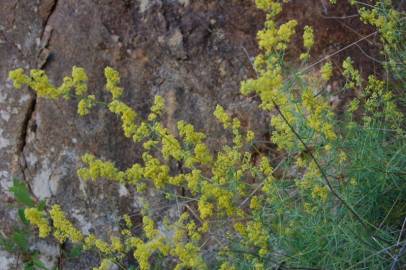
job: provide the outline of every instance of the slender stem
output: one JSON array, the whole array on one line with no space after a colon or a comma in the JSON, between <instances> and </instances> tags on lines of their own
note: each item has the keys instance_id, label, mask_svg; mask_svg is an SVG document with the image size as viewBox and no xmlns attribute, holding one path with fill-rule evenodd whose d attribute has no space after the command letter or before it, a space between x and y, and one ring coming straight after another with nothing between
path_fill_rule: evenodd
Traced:
<instances>
[{"instance_id":1,"label":"slender stem","mask_svg":"<svg viewBox=\"0 0 406 270\"><path fill-rule=\"evenodd\" d=\"M347 203L343 197L336 191L329 180L327 175L322 167L316 158L313 154L311 150L292 126L287 119L281 110L278 104L272 99L272 102L275 108L284 121L288 126L290 130L294 133L295 137L298 139L310 156L315 163L319 170L323 178L331 193L350 211L360 222L365 228L371 227L375 229L378 229L372 224L371 224L363 218L353 209L351 205Z\"/></svg>"}]
</instances>

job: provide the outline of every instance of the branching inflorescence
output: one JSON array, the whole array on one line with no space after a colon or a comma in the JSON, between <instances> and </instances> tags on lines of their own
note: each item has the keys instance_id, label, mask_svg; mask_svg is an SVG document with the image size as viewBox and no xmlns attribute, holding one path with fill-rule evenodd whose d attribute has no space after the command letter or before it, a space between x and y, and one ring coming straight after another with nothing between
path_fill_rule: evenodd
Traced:
<instances>
[{"instance_id":1,"label":"branching inflorescence","mask_svg":"<svg viewBox=\"0 0 406 270\"><path fill-rule=\"evenodd\" d=\"M404 201L404 182L398 174L403 162L398 159L406 155L405 150L385 145L396 140L397 144L404 141L403 117L390 86L390 81L382 81L372 75L365 82L349 57L343 64L343 75L346 81L343 91L353 91L357 96L346 105L344 116L338 117L329 101L332 94L324 89L333 75L333 62L324 62L319 73L310 75L300 71L293 72L285 60L285 53L299 23L295 19L278 25L275 19L282 9L282 2L270 0L256 0L257 7L268 13L264 29L258 32L258 42L261 52L255 59L254 66L258 76L243 82L240 89L243 95L255 94L260 98L262 110L274 114L270 124L271 140L283 158L276 174L270 156L263 152L257 161L252 154L257 139L254 131L244 129L238 119L230 116L222 106L217 105L213 114L232 139L229 144L216 151L212 151L206 141L206 134L185 121L177 121L177 135L172 133L160 120L165 111L165 103L162 97L156 96L148 116L144 119L121 99L124 90L120 85L120 72L110 67L105 68L106 90L112 95L109 103L98 102L95 96L88 93L86 72L82 68L73 67L71 76L65 77L61 86L54 86L42 70L32 70L27 76L21 68L11 71L9 76L17 89L27 84L40 97L52 99L78 97L78 115L87 116L94 106L104 106L120 118L124 135L143 148L142 161L122 171L113 162L102 160L91 154L82 156L83 167L78 170L78 176L85 181L106 179L133 187L141 196L148 189L157 190L164 194L167 205L177 205L179 209L177 216L154 217L146 203L143 210L143 234L133 231L133 222L128 214L123 216L126 226L108 240L99 239L93 234L85 235L69 221L59 205L55 204L46 209L26 208L24 212L29 222L39 230L39 237L44 238L51 234L61 243L68 241L82 244L84 249L97 249L103 258L98 269L108 269L113 264L118 264L131 251L141 270L150 269L156 255L172 258L173 269L269 269L286 265L346 269L372 255L363 265L387 265L388 260L374 255L381 247L394 239L392 224L379 225L380 218L386 215L394 196ZM397 47L401 39L398 32L402 14L390 8L389 1L377 1L376 7L360 10L362 19L377 27L382 37L383 51L388 55L401 50ZM307 64L317 34L310 26L304 26L303 53L299 56L302 63ZM378 147L382 154L373 161L366 153ZM381 158L395 166L377 172ZM403 69L389 59L387 68L395 68L398 73ZM378 197L379 191L395 194L386 200ZM363 208L362 204L374 204L378 202L384 207ZM171 161L181 165L182 170L171 168ZM388 135L384 129L394 130ZM367 194L366 186L373 190Z\"/></svg>"}]
</instances>

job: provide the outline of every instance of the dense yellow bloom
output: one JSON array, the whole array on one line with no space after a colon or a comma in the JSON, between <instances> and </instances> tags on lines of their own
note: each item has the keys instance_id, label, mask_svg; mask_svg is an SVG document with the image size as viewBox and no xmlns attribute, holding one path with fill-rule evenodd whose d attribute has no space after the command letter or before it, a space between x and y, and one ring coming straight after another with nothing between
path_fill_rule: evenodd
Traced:
<instances>
[{"instance_id":1,"label":"dense yellow bloom","mask_svg":"<svg viewBox=\"0 0 406 270\"><path fill-rule=\"evenodd\" d=\"M9 72L9 77L13 82L14 87L18 89L24 85L28 86L36 92L38 96L42 97L46 97L51 99L55 99L61 97L68 98L72 88L75 88L75 94L78 96L83 96L87 91L87 84L88 78L86 73L84 69L79 67L74 66L72 69L72 77L64 77L63 82L59 87L55 87L49 80L49 79L43 70L37 69L32 69L30 72L30 76L25 75L24 70L20 68Z\"/></svg>"},{"instance_id":2,"label":"dense yellow bloom","mask_svg":"<svg viewBox=\"0 0 406 270\"><path fill-rule=\"evenodd\" d=\"M49 213L53 222L53 226L55 230L54 233L55 238L61 243L65 242L68 238L74 242L78 242L83 240L83 236L81 232L73 226L71 222L67 220L60 206L56 204L54 204L51 209Z\"/></svg>"},{"instance_id":3,"label":"dense yellow bloom","mask_svg":"<svg viewBox=\"0 0 406 270\"><path fill-rule=\"evenodd\" d=\"M124 247L120 239L121 238L115 237L111 237L111 246L113 251L118 252L122 252L124 251Z\"/></svg>"},{"instance_id":4,"label":"dense yellow bloom","mask_svg":"<svg viewBox=\"0 0 406 270\"><path fill-rule=\"evenodd\" d=\"M132 138L133 138L134 142L140 142L144 139L149 137L150 136L152 131L151 130L150 126L145 122L142 122L136 129L134 134Z\"/></svg>"},{"instance_id":5,"label":"dense yellow bloom","mask_svg":"<svg viewBox=\"0 0 406 270\"><path fill-rule=\"evenodd\" d=\"M72 82L75 88L77 97L78 96L82 96L87 92L88 88L87 84L88 80L88 77L85 70L83 68L74 66L72 70Z\"/></svg>"},{"instance_id":6,"label":"dense yellow bloom","mask_svg":"<svg viewBox=\"0 0 406 270\"><path fill-rule=\"evenodd\" d=\"M177 128L179 132L179 135L184 138L185 143L190 144L197 144L202 142L206 137L205 133L195 131L194 126L183 121L178 121L177 124Z\"/></svg>"},{"instance_id":7,"label":"dense yellow bloom","mask_svg":"<svg viewBox=\"0 0 406 270\"><path fill-rule=\"evenodd\" d=\"M144 231L148 239L152 239L159 235L159 232L153 227L155 226L153 220L146 216L144 216L143 219L143 225Z\"/></svg>"},{"instance_id":8,"label":"dense yellow bloom","mask_svg":"<svg viewBox=\"0 0 406 270\"><path fill-rule=\"evenodd\" d=\"M186 175L185 178L187 182L188 188L193 192L191 193L195 193L199 191L199 186L201 178L201 171L197 169L193 169L191 173Z\"/></svg>"},{"instance_id":9,"label":"dense yellow bloom","mask_svg":"<svg viewBox=\"0 0 406 270\"><path fill-rule=\"evenodd\" d=\"M207 202L207 199L203 196L199 199L198 203L198 207L201 219L206 219L213 215L214 213L213 214L214 207L212 203Z\"/></svg>"},{"instance_id":10,"label":"dense yellow bloom","mask_svg":"<svg viewBox=\"0 0 406 270\"><path fill-rule=\"evenodd\" d=\"M145 178L147 178L151 180L154 184L156 188L162 188L169 180L169 167L166 165L162 165L160 161L152 156L148 154L144 154L143 157L144 163L145 161L145 166L143 170Z\"/></svg>"},{"instance_id":11,"label":"dense yellow bloom","mask_svg":"<svg viewBox=\"0 0 406 270\"><path fill-rule=\"evenodd\" d=\"M321 76L324 81L329 81L332 76L333 72L333 68L331 62L326 62L322 67L320 72L321 74Z\"/></svg>"},{"instance_id":12,"label":"dense yellow bloom","mask_svg":"<svg viewBox=\"0 0 406 270\"><path fill-rule=\"evenodd\" d=\"M96 99L94 95L90 95L85 98L81 99L78 104L78 109L77 111L80 116L83 116L88 114L93 106L94 106L95 102Z\"/></svg>"},{"instance_id":13,"label":"dense yellow bloom","mask_svg":"<svg viewBox=\"0 0 406 270\"><path fill-rule=\"evenodd\" d=\"M96 238L94 234L90 234L84 238L84 249L87 250L92 249L90 248L94 247L96 240Z\"/></svg>"},{"instance_id":14,"label":"dense yellow bloom","mask_svg":"<svg viewBox=\"0 0 406 270\"><path fill-rule=\"evenodd\" d=\"M343 73L347 80L347 82L345 86L350 89L353 89L361 86L362 80L361 76L359 71L353 67L353 62L350 57L349 57L345 59L342 65L344 70Z\"/></svg>"},{"instance_id":15,"label":"dense yellow bloom","mask_svg":"<svg viewBox=\"0 0 406 270\"><path fill-rule=\"evenodd\" d=\"M231 120L229 116L225 111L223 107L219 105L217 105L215 111L214 110L214 115L217 119L219 122L223 124L224 128L227 128L231 126Z\"/></svg>"},{"instance_id":16,"label":"dense yellow bloom","mask_svg":"<svg viewBox=\"0 0 406 270\"><path fill-rule=\"evenodd\" d=\"M161 144L162 142L161 152L164 159L169 160L169 157L173 157L175 160L179 160L183 157L183 152L179 142L174 136L168 133L161 133L162 139Z\"/></svg>"},{"instance_id":17,"label":"dense yellow bloom","mask_svg":"<svg viewBox=\"0 0 406 270\"><path fill-rule=\"evenodd\" d=\"M36 226L39 230L39 236L40 238L44 238L48 236L51 230L44 212L39 210L36 208L27 208L24 210L24 214L26 218L31 224Z\"/></svg>"},{"instance_id":18,"label":"dense yellow bloom","mask_svg":"<svg viewBox=\"0 0 406 270\"><path fill-rule=\"evenodd\" d=\"M96 239L94 243L94 246L101 252L105 254L109 254L112 253L112 249L109 244L104 241L100 239Z\"/></svg>"},{"instance_id":19,"label":"dense yellow bloom","mask_svg":"<svg viewBox=\"0 0 406 270\"><path fill-rule=\"evenodd\" d=\"M148 117L149 122L150 121L152 121L156 120L157 117L161 115L165 105L164 100L161 96L155 96L153 105L151 108L151 112Z\"/></svg>"},{"instance_id":20,"label":"dense yellow bloom","mask_svg":"<svg viewBox=\"0 0 406 270\"><path fill-rule=\"evenodd\" d=\"M123 92L123 89L117 85L120 83L120 76L118 71L110 67L106 67L104 71L105 76L106 80L106 88L112 95L113 100L120 98Z\"/></svg>"},{"instance_id":21,"label":"dense yellow bloom","mask_svg":"<svg viewBox=\"0 0 406 270\"><path fill-rule=\"evenodd\" d=\"M112 162L108 162L96 159L94 155L88 154L82 155L82 160L89 168L82 168L77 171L79 177L80 177L84 180L95 180L99 178L105 178L113 180L123 183L125 174L119 171Z\"/></svg>"},{"instance_id":22,"label":"dense yellow bloom","mask_svg":"<svg viewBox=\"0 0 406 270\"><path fill-rule=\"evenodd\" d=\"M267 26L264 30L259 31L257 35L258 39L258 43L261 48L266 51L280 50L284 50L287 48L287 44L295 33L295 28L297 25L297 20L291 20L286 23L282 24L279 28L276 28L274 23L271 23L271 21L268 21Z\"/></svg>"},{"instance_id":23,"label":"dense yellow bloom","mask_svg":"<svg viewBox=\"0 0 406 270\"><path fill-rule=\"evenodd\" d=\"M124 220L127 228L131 228L133 227L133 223L130 216L127 214L126 213L123 217Z\"/></svg>"},{"instance_id":24,"label":"dense yellow bloom","mask_svg":"<svg viewBox=\"0 0 406 270\"><path fill-rule=\"evenodd\" d=\"M259 200L260 199L256 196L253 196L250 201L250 208L256 210L260 208L261 206Z\"/></svg>"},{"instance_id":25,"label":"dense yellow bloom","mask_svg":"<svg viewBox=\"0 0 406 270\"><path fill-rule=\"evenodd\" d=\"M194 152L196 160L202 164L207 164L211 162L212 160L212 156L209 151L207 146L206 145L202 143L197 143L194 149Z\"/></svg>"},{"instance_id":26,"label":"dense yellow bloom","mask_svg":"<svg viewBox=\"0 0 406 270\"><path fill-rule=\"evenodd\" d=\"M10 71L8 76L11 81L12 79L13 85L16 89L20 89L23 85L29 85L30 81L31 81L29 77L24 74L24 70L21 68L20 68Z\"/></svg>"},{"instance_id":27,"label":"dense yellow bloom","mask_svg":"<svg viewBox=\"0 0 406 270\"><path fill-rule=\"evenodd\" d=\"M312 27L306 25L304 28L304 32L303 36L304 46L307 50L309 50L313 47L314 43L314 31Z\"/></svg>"},{"instance_id":28,"label":"dense yellow bloom","mask_svg":"<svg viewBox=\"0 0 406 270\"><path fill-rule=\"evenodd\" d=\"M110 111L121 116L122 126L124 133L125 136L129 138L133 136L137 129L135 122L137 114L133 109L124 103L120 101L116 100L113 100L108 106Z\"/></svg>"}]
</instances>

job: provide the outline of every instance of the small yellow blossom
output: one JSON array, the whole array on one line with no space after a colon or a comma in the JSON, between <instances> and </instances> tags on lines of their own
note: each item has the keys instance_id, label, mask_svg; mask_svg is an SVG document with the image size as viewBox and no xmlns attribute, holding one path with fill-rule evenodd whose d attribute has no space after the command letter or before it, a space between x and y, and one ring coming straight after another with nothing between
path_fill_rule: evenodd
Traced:
<instances>
[{"instance_id":1,"label":"small yellow blossom","mask_svg":"<svg viewBox=\"0 0 406 270\"><path fill-rule=\"evenodd\" d=\"M24 214L26 218L31 224L36 226L39 230L39 236L40 238L44 238L48 236L51 230L51 229L45 216L44 212L39 210L36 208L27 208L24 210Z\"/></svg>"},{"instance_id":2,"label":"small yellow blossom","mask_svg":"<svg viewBox=\"0 0 406 270\"><path fill-rule=\"evenodd\" d=\"M65 215L62 211L60 206L58 204L54 204L51 209L49 213L53 222L53 226L55 230L54 233L55 238L61 243L65 242L68 238L74 242L78 242L83 240L83 236L81 232L73 226L71 222L70 221L66 219Z\"/></svg>"}]
</instances>

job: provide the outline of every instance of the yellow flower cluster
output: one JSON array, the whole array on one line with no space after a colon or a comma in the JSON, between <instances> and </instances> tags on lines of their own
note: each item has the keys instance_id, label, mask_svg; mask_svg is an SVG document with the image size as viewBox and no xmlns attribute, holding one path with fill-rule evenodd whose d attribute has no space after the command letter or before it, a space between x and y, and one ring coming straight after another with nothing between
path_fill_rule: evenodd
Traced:
<instances>
[{"instance_id":1,"label":"yellow flower cluster","mask_svg":"<svg viewBox=\"0 0 406 270\"><path fill-rule=\"evenodd\" d=\"M402 15L400 12L393 8L389 8L386 12L381 5L381 7L377 6L376 8L369 9L362 7L359 12L361 17L361 19L364 23L368 23L378 28L379 32L382 36L382 38L387 46L396 46L396 40L398 39L399 31L398 29L402 29L399 26L400 19Z\"/></svg>"},{"instance_id":2,"label":"yellow flower cluster","mask_svg":"<svg viewBox=\"0 0 406 270\"><path fill-rule=\"evenodd\" d=\"M72 82L76 92L77 97L78 96L82 96L87 93L88 89L87 82L88 84L88 77L85 70L83 68L74 66L72 70Z\"/></svg>"},{"instance_id":3,"label":"yellow flower cluster","mask_svg":"<svg viewBox=\"0 0 406 270\"><path fill-rule=\"evenodd\" d=\"M329 140L336 140L336 135L333 126L329 120L333 118L333 114L329 105L324 99L319 96L316 96L311 89L306 89L303 94L302 99L302 103L304 108L308 114L308 121L309 127L322 134Z\"/></svg>"},{"instance_id":4,"label":"yellow flower cluster","mask_svg":"<svg viewBox=\"0 0 406 270\"><path fill-rule=\"evenodd\" d=\"M272 51L274 50L279 51L287 49L287 44L295 33L295 28L297 25L297 20L292 20L280 25L278 29L272 20L268 20L266 23L266 29L259 31L257 35L260 48L266 51Z\"/></svg>"},{"instance_id":5,"label":"yellow flower cluster","mask_svg":"<svg viewBox=\"0 0 406 270\"><path fill-rule=\"evenodd\" d=\"M58 87L56 87L50 82L48 77L43 70L35 69L30 70L30 76L25 75L22 68L17 69L9 72L9 77L13 82L14 88L20 89L23 85L27 85L36 92L38 96L52 99L56 99L60 97L68 98L73 87L75 90L75 94L80 97L84 96L88 90L87 87L88 78L86 73L84 69L79 67L74 66L72 69L72 77L65 77L62 84Z\"/></svg>"},{"instance_id":6,"label":"yellow flower cluster","mask_svg":"<svg viewBox=\"0 0 406 270\"><path fill-rule=\"evenodd\" d=\"M314 33L313 28L309 26L305 26L304 28L303 39L303 43L304 47L306 50L306 52L301 54L300 57L301 60L308 60L309 56L309 52L314 45Z\"/></svg>"},{"instance_id":7,"label":"yellow flower cluster","mask_svg":"<svg viewBox=\"0 0 406 270\"><path fill-rule=\"evenodd\" d=\"M95 180L99 178L106 178L120 182L124 182L125 174L117 169L114 164L110 162L106 162L96 159L94 155L88 154L82 155L82 161L87 164L88 168L82 168L77 171L78 175L84 180Z\"/></svg>"},{"instance_id":8,"label":"yellow flower cluster","mask_svg":"<svg viewBox=\"0 0 406 270\"><path fill-rule=\"evenodd\" d=\"M403 116L396 104L395 99L392 92L388 89L384 81L378 80L375 76L371 75L368 78L368 82L364 90L363 95L365 99L365 103L364 107L368 114L363 118L366 122L370 120L372 116L376 119L383 119L394 129L398 128L402 120Z\"/></svg>"},{"instance_id":9,"label":"yellow flower cluster","mask_svg":"<svg viewBox=\"0 0 406 270\"><path fill-rule=\"evenodd\" d=\"M94 95L88 95L88 96L80 100L78 104L78 109L77 111L80 116L83 116L87 115L95 104L96 98Z\"/></svg>"},{"instance_id":10,"label":"yellow flower cluster","mask_svg":"<svg viewBox=\"0 0 406 270\"><path fill-rule=\"evenodd\" d=\"M24 214L27 220L33 225L39 228L39 237L44 238L48 236L51 231L49 224L44 212L39 210L36 208L27 208L24 210Z\"/></svg>"},{"instance_id":11,"label":"yellow flower cluster","mask_svg":"<svg viewBox=\"0 0 406 270\"><path fill-rule=\"evenodd\" d=\"M344 69L343 74L347 80L345 87L349 89L354 89L360 87L362 83L362 79L360 74L358 70L354 68L353 63L353 62L350 57L349 57L344 60L342 65L343 69Z\"/></svg>"},{"instance_id":12,"label":"yellow flower cluster","mask_svg":"<svg viewBox=\"0 0 406 270\"><path fill-rule=\"evenodd\" d=\"M167 256L169 252L169 246L165 243L164 238L154 227L154 222L148 217L144 216L143 221L144 226L143 227L148 240L147 242L142 241L139 237L132 237L128 238L127 243L128 246L135 249L133 254L139 265L141 270L150 270L150 264L149 260L151 256L154 252L158 251L162 253L162 255Z\"/></svg>"},{"instance_id":13,"label":"yellow flower cluster","mask_svg":"<svg viewBox=\"0 0 406 270\"><path fill-rule=\"evenodd\" d=\"M112 112L121 116L122 126L124 133L125 137L131 138L135 133L137 129L136 122L135 124L137 114L136 113L132 108L125 104L125 103L118 100L113 100L109 105L109 110Z\"/></svg>"},{"instance_id":14,"label":"yellow flower cluster","mask_svg":"<svg viewBox=\"0 0 406 270\"><path fill-rule=\"evenodd\" d=\"M73 226L71 222L67 219L66 218L60 206L56 204L54 204L51 209L49 213L52 220L54 229L55 229L54 233L54 237L61 243L65 242L68 238L69 239L75 242L78 242L83 240L83 236L81 232Z\"/></svg>"},{"instance_id":15,"label":"yellow flower cluster","mask_svg":"<svg viewBox=\"0 0 406 270\"><path fill-rule=\"evenodd\" d=\"M219 122L223 124L224 128L227 128L231 126L231 119L227 113L226 113L224 109L221 105L217 105L215 110L213 114L217 119Z\"/></svg>"},{"instance_id":16,"label":"yellow flower cluster","mask_svg":"<svg viewBox=\"0 0 406 270\"><path fill-rule=\"evenodd\" d=\"M149 122L150 121L152 121L156 120L157 117L161 115L165 105L164 100L161 96L155 96L154 101L154 103L152 107L151 108L151 112L148 117Z\"/></svg>"},{"instance_id":17,"label":"yellow flower cluster","mask_svg":"<svg viewBox=\"0 0 406 270\"><path fill-rule=\"evenodd\" d=\"M120 83L120 76L118 71L110 67L106 67L104 71L105 76L106 80L106 90L108 90L112 95L113 100L120 98L123 93L123 88L122 88L117 85Z\"/></svg>"},{"instance_id":18,"label":"yellow flower cluster","mask_svg":"<svg viewBox=\"0 0 406 270\"><path fill-rule=\"evenodd\" d=\"M324 81L329 81L332 76L333 72L333 68L331 62L326 62L322 67L320 72L321 74L321 76Z\"/></svg>"},{"instance_id":19,"label":"yellow flower cluster","mask_svg":"<svg viewBox=\"0 0 406 270\"><path fill-rule=\"evenodd\" d=\"M177 122L177 128L179 132L179 134L183 139L186 144L196 145L197 144L201 143L206 137L205 133L195 131L194 126L185 122L181 120Z\"/></svg>"}]
</instances>

